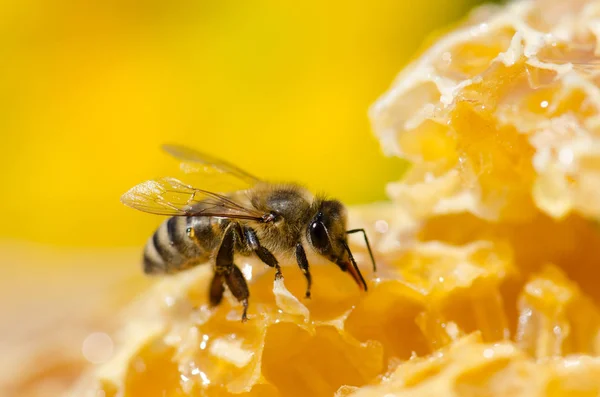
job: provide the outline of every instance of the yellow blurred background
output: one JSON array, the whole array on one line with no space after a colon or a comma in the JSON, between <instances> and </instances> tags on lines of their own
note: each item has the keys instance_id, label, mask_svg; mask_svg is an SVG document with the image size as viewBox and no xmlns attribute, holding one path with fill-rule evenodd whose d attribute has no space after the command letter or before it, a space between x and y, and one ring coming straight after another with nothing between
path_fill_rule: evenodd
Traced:
<instances>
[{"instance_id":1,"label":"yellow blurred background","mask_svg":"<svg viewBox=\"0 0 600 397\"><path fill-rule=\"evenodd\" d=\"M177 165L158 149L163 142L183 143L211 154L221 156L266 179L297 181L353 204L385 199L385 183L398 178L407 164L384 157L370 129L367 110L431 32L453 22L482 0L277 1L273 0L228 1L44 0L0 0L0 135L0 281L1 334L0 385L1 395L35 396L58 395L47 391L48 384L60 391L78 377L82 360L80 345L90 332L109 325L86 322L92 306L111 313L106 294L122 303L110 291L116 280L126 280L129 295L146 282L139 267L142 245L162 219L121 205L119 196L138 182L172 173ZM63 357L64 361L41 363L42 349L49 349L48 357ZM128 281L134 273L138 284Z\"/></svg>"},{"instance_id":2,"label":"yellow blurred background","mask_svg":"<svg viewBox=\"0 0 600 397\"><path fill-rule=\"evenodd\" d=\"M162 142L180 142L227 159L266 179L295 180L352 204L385 199L384 185L401 174L403 162L384 158L370 131L366 109L388 86L430 31L457 19L480 0L368 1L226 1L182 0L177 2L121 0L75 2L65 0L43 1L3 1L0 10L0 44L4 50L0 76L0 92L2 148L0 159L2 228L0 238L69 247L107 247L140 246L162 219L126 208L119 202L120 194L143 180L168 174L174 165L158 148Z\"/></svg>"}]
</instances>

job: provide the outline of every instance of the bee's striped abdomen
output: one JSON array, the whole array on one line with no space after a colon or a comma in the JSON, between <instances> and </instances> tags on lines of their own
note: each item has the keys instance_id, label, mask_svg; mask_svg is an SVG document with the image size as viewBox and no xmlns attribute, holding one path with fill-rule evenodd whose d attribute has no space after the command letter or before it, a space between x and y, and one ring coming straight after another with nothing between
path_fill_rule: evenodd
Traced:
<instances>
[{"instance_id":1,"label":"bee's striped abdomen","mask_svg":"<svg viewBox=\"0 0 600 397\"><path fill-rule=\"evenodd\" d=\"M211 252L218 243L220 237L214 230L210 218L182 217L177 216L170 218L161 224L154 234L146 243L143 259L145 274L174 273L205 261L209 258ZM188 228L193 230L193 234L188 233Z\"/></svg>"}]
</instances>

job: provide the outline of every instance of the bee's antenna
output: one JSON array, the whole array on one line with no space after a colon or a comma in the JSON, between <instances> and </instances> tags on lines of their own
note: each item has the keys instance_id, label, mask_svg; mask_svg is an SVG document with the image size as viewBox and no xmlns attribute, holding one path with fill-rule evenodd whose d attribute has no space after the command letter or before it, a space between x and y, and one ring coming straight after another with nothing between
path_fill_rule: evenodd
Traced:
<instances>
[{"instance_id":1,"label":"bee's antenna","mask_svg":"<svg viewBox=\"0 0 600 397\"><path fill-rule=\"evenodd\" d=\"M345 248L348 254L350 261L360 280L360 281L363 285L365 291L367 291L367 285L360 271L348 245L344 240L343 242L342 242ZM356 280L356 275L354 275L354 276Z\"/></svg>"},{"instance_id":2,"label":"bee's antenna","mask_svg":"<svg viewBox=\"0 0 600 397\"><path fill-rule=\"evenodd\" d=\"M360 228L361 229L354 229L346 231L347 234L351 234L359 232L363 233L363 234L368 251L373 265L373 271L375 272L377 271L376 264L369 242L367 235L364 229Z\"/></svg>"}]
</instances>

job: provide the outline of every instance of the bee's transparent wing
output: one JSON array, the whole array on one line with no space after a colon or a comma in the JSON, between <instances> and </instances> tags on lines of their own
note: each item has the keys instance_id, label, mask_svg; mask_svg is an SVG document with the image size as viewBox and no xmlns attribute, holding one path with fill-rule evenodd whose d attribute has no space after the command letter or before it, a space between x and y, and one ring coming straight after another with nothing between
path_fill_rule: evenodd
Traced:
<instances>
[{"instance_id":1,"label":"bee's transparent wing","mask_svg":"<svg viewBox=\"0 0 600 397\"><path fill-rule=\"evenodd\" d=\"M168 177L144 182L133 187L121 197L121 202L126 205L138 210L158 215L179 216L206 216L228 218L259 220L264 219L265 214L252 208L248 208L223 195L190 186L174 178Z\"/></svg>"},{"instance_id":2,"label":"bee's transparent wing","mask_svg":"<svg viewBox=\"0 0 600 397\"><path fill-rule=\"evenodd\" d=\"M223 184L228 183L232 185L231 177L238 180L234 182L240 187L238 182L242 182L247 187L260 182L260 179L249 173L237 166L226 161L190 148L182 145L166 144L161 147L162 149L176 159L180 161L180 167L183 172L187 174L200 174L202 186L206 186L205 183L209 180L215 180Z\"/></svg>"}]
</instances>

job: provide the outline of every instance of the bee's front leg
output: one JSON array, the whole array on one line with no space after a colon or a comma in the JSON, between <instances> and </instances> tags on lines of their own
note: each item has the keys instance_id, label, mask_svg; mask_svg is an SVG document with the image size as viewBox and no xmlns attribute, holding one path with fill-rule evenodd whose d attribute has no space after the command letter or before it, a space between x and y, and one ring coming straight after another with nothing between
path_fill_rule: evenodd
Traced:
<instances>
[{"instance_id":1,"label":"bee's front leg","mask_svg":"<svg viewBox=\"0 0 600 397\"><path fill-rule=\"evenodd\" d=\"M252 229L247 227L244 231L246 238L246 242L252 251L254 251L261 261L271 267L275 268L276 270L275 278L278 279L282 277L281 269L276 258L269 250L262 246L261 246L255 231Z\"/></svg>"},{"instance_id":2,"label":"bee's front leg","mask_svg":"<svg viewBox=\"0 0 600 397\"><path fill-rule=\"evenodd\" d=\"M305 298L311 298L311 293L312 277L309 269L309 265L304 248L299 241L296 245L296 259L298 264L300 268L304 274L307 282L307 287L306 291Z\"/></svg>"},{"instance_id":3,"label":"bee's front leg","mask_svg":"<svg viewBox=\"0 0 600 397\"><path fill-rule=\"evenodd\" d=\"M247 315L249 292L247 283L240 269L233 263L235 240L235 224L232 223L227 226L220 246L216 256L216 267L210 289L210 301L212 305L218 305L222 298L224 290L225 283L233 295L244 306L242 317L244 323L247 319Z\"/></svg>"}]
</instances>

